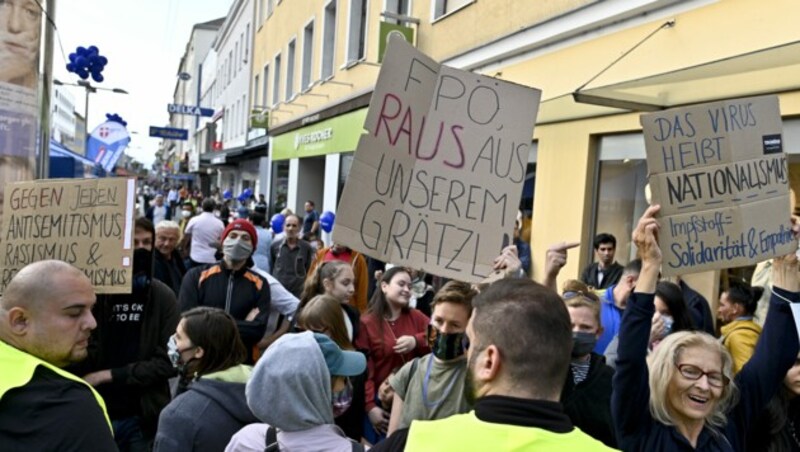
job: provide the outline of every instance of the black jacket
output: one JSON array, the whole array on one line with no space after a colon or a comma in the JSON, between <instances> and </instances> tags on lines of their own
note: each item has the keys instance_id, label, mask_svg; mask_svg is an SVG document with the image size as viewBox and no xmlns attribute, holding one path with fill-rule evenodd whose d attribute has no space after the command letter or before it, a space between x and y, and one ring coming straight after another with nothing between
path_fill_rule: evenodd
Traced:
<instances>
[{"instance_id":1,"label":"black jacket","mask_svg":"<svg viewBox=\"0 0 800 452\"><path fill-rule=\"evenodd\" d=\"M611 412L612 379L614 374L613 369L605 364L605 360L602 356L592 353L590 363L589 372L585 380L575 386L572 369L570 368L561 396L561 402L564 406L564 410L577 428L610 447L616 448L616 442Z\"/></svg>"},{"instance_id":2,"label":"black jacket","mask_svg":"<svg viewBox=\"0 0 800 452\"><path fill-rule=\"evenodd\" d=\"M689 313L695 326L700 330L705 332L711 335L715 335L714 318L707 300L703 296L693 289L684 281L680 279L679 284L680 288L689 309Z\"/></svg>"},{"instance_id":3,"label":"black jacket","mask_svg":"<svg viewBox=\"0 0 800 452\"><path fill-rule=\"evenodd\" d=\"M614 262L604 273L602 283L598 283L598 271L599 267L598 263L594 263L586 267L581 274L580 280L591 287L598 289L605 289L619 282L621 278L624 268L621 264Z\"/></svg>"},{"instance_id":4,"label":"black jacket","mask_svg":"<svg viewBox=\"0 0 800 452\"><path fill-rule=\"evenodd\" d=\"M139 396L143 430L148 437L154 436L160 412L170 401L168 379L177 375L167 354L167 343L176 330L179 319L178 305L174 293L160 281L152 280L145 300L138 352L139 360L120 367L111 368L112 380L111 385L124 385ZM109 305L112 295L99 295L93 310L93 314L97 322L97 327L92 333L88 350L88 358L82 363L68 370L80 376L96 371L108 369L115 349L106 338L112 325L109 320L112 315Z\"/></svg>"},{"instance_id":5,"label":"black jacket","mask_svg":"<svg viewBox=\"0 0 800 452\"><path fill-rule=\"evenodd\" d=\"M182 283L179 299L181 312L200 306L208 306L222 309L229 313L236 320L240 335L248 350L262 339L266 330L266 321L269 314L271 297L268 281L264 277L246 267L234 272L228 269L222 260L216 263L193 268L187 272ZM255 307L259 309L258 315L251 321L244 320Z\"/></svg>"},{"instance_id":6,"label":"black jacket","mask_svg":"<svg viewBox=\"0 0 800 452\"><path fill-rule=\"evenodd\" d=\"M154 277L162 282L172 289L177 298L180 294L180 289L183 278L186 274L186 270L183 259L177 250L172 250L171 259L167 260L161 252L154 250Z\"/></svg>"}]
</instances>

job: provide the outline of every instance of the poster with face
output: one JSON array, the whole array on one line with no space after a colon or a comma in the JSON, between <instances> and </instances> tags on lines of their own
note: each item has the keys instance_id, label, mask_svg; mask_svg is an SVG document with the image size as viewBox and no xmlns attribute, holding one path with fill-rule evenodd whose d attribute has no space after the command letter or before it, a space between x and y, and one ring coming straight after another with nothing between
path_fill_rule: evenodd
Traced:
<instances>
[{"instance_id":1,"label":"poster with face","mask_svg":"<svg viewBox=\"0 0 800 452\"><path fill-rule=\"evenodd\" d=\"M36 139L38 128L38 94L40 38L43 12L35 0L0 0L0 169L0 209L2 209L3 189L6 183L22 180L30 180L34 178L36 161ZM0 222L2 219L2 210L0 210Z\"/></svg>"}]
</instances>

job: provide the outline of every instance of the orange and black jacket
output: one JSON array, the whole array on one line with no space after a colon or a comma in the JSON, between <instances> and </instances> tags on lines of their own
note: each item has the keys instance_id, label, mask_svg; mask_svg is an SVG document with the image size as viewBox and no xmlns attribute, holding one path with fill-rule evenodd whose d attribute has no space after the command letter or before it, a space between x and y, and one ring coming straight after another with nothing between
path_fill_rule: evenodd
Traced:
<instances>
[{"instance_id":1,"label":"orange and black jacket","mask_svg":"<svg viewBox=\"0 0 800 452\"><path fill-rule=\"evenodd\" d=\"M181 285L179 302L182 313L198 306L208 306L222 309L229 313L236 320L240 335L245 345L249 349L261 340L266 330L266 322L269 312L271 298L269 284L265 278L245 267L237 271L228 270L223 261L212 264L200 266L191 269L185 276ZM249 314L255 307L260 311L252 321L245 320Z\"/></svg>"}]
</instances>

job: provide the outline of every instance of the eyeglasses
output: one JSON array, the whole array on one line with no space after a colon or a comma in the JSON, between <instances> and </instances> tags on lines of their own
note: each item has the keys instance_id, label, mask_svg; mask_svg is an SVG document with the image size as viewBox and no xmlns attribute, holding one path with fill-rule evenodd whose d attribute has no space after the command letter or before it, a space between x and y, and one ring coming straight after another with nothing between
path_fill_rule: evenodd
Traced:
<instances>
[{"instance_id":1,"label":"eyeglasses","mask_svg":"<svg viewBox=\"0 0 800 452\"><path fill-rule=\"evenodd\" d=\"M687 379L694 381L698 380L705 375L710 386L718 388L722 388L726 386L730 383L730 379L720 372L705 372L698 367L690 364L679 364L677 367L682 376Z\"/></svg>"}]
</instances>

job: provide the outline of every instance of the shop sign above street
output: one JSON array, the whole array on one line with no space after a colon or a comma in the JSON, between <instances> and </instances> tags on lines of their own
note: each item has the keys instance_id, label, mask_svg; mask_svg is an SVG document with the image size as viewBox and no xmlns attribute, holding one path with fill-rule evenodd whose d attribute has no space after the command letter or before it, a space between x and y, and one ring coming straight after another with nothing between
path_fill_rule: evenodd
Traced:
<instances>
[{"instance_id":1,"label":"shop sign above street","mask_svg":"<svg viewBox=\"0 0 800 452\"><path fill-rule=\"evenodd\" d=\"M196 116L208 117L212 117L214 114L214 110L209 108L204 108L197 106L184 105L176 104L168 104L168 112L174 114L180 114Z\"/></svg>"}]
</instances>

